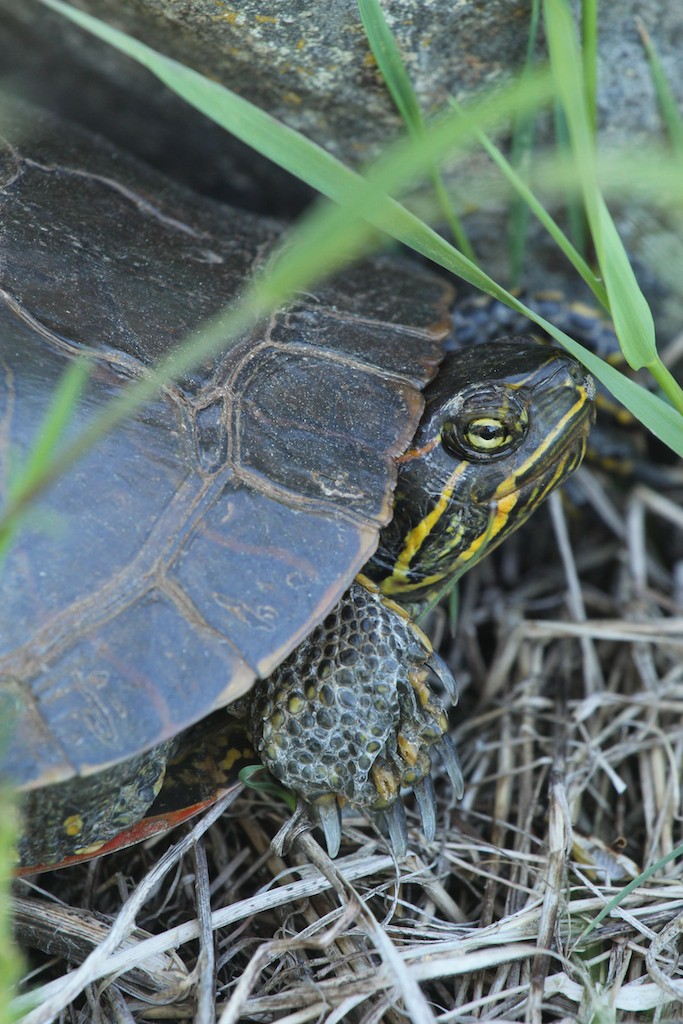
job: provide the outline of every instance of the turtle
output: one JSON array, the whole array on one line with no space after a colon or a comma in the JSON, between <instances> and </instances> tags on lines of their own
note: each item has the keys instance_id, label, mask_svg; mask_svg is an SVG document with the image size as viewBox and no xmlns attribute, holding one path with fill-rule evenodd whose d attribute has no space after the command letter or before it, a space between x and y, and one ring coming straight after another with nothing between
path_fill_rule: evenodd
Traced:
<instances>
[{"instance_id":1,"label":"turtle","mask_svg":"<svg viewBox=\"0 0 683 1024\"><path fill-rule=\"evenodd\" d=\"M414 612L514 530L581 461L592 416L594 387L590 376L566 353L517 336L443 356L453 287L430 270L381 254L362 261L292 302L166 387L55 483L27 515L7 557L0 582L0 698L3 713L2 774L20 789L23 826L18 855L24 871L67 863L144 835L144 822L172 779L184 812L197 805L186 778L209 760L225 780L251 745L274 776L295 791L321 823L332 855L340 848L340 806L347 801L383 821L398 853L406 847L400 790L415 788L428 838L435 834L430 750L440 752L458 793L463 783L439 689L456 694L452 676L414 620ZM253 269L267 267L283 226L193 194L88 132L46 114L11 109L4 111L0 219L3 259L0 276L0 484L7 493L14 467L26 457L55 383L78 355L89 358L90 372L68 430L77 434L95 413L240 292ZM217 736L229 749L213 755Z\"/></svg>"}]
</instances>

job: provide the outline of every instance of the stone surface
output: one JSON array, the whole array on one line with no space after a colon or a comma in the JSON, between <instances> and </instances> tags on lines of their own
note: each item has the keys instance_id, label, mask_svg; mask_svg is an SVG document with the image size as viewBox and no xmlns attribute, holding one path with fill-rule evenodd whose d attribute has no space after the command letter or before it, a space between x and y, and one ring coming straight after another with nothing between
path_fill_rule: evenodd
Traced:
<instances>
[{"instance_id":1,"label":"stone surface","mask_svg":"<svg viewBox=\"0 0 683 1024\"><path fill-rule=\"evenodd\" d=\"M366 40L355 0L332 0L323 6L310 0L289 0L285 3L267 4L261 0L172 2L168 0L78 0L76 5L123 28L160 50L218 80L327 147L337 155L354 164L363 161L400 128L400 120L378 74ZM519 64L525 53L529 0L396 0L385 7L425 113L440 110L450 94L462 97L483 86L494 83ZM99 56L90 39L79 42L73 30L67 30L35 0L2 0L1 6L30 32L49 41L65 36L85 65L101 67ZM104 71L111 75L112 61L107 57Z\"/></svg>"}]
</instances>

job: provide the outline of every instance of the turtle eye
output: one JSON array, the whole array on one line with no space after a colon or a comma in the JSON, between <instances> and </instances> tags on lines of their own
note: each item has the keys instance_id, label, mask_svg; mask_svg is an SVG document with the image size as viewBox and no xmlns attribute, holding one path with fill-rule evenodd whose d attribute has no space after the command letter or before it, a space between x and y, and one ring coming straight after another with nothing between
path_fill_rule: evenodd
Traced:
<instances>
[{"instance_id":1,"label":"turtle eye","mask_svg":"<svg viewBox=\"0 0 683 1024\"><path fill-rule=\"evenodd\" d=\"M470 447L482 453L494 452L510 444L513 439L505 422L489 417L481 417L471 421L465 426L464 437Z\"/></svg>"},{"instance_id":2,"label":"turtle eye","mask_svg":"<svg viewBox=\"0 0 683 1024\"><path fill-rule=\"evenodd\" d=\"M456 419L446 421L442 428L442 442L447 451L454 456L471 460L495 459L506 455L515 450L521 443L528 429L528 419L524 408L512 408L509 404L503 413L491 410L485 412L480 409L476 412L463 409Z\"/></svg>"}]
</instances>

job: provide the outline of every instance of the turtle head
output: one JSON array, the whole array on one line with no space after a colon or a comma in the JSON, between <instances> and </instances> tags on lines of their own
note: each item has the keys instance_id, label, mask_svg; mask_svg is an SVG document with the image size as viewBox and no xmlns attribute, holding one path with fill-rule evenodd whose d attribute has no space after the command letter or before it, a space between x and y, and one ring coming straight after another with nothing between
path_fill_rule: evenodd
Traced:
<instances>
[{"instance_id":1,"label":"turtle head","mask_svg":"<svg viewBox=\"0 0 683 1024\"><path fill-rule=\"evenodd\" d=\"M385 593L410 604L428 599L472 566L526 520L544 498L581 463L593 414L594 382L583 368L563 351L524 337L514 337L450 353L426 393L425 411L411 447L399 460L394 519L382 532L379 547L369 571Z\"/></svg>"}]
</instances>

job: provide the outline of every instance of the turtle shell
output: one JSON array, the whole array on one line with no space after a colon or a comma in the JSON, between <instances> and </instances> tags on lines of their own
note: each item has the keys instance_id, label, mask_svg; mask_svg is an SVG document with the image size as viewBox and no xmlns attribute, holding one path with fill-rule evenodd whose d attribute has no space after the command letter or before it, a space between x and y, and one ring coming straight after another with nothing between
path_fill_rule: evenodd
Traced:
<instances>
[{"instance_id":1,"label":"turtle shell","mask_svg":"<svg viewBox=\"0 0 683 1024\"><path fill-rule=\"evenodd\" d=\"M12 544L0 578L0 704L4 725L3 772L26 788L94 772L142 752L246 692L256 677L265 677L326 614L376 547L378 531L391 517L395 457L407 447L422 410L421 387L432 377L441 358L451 289L428 271L380 257L361 263L298 299L179 379L106 437L32 506ZM0 495L5 500L15 471L28 457L58 380L77 355L91 356L91 371L66 435L77 436L106 404L242 291L251 273L266 264L283 227L187 192L94 136L42 114L13 109L3 111L0 174Z\"/></svg>"}]
</instances>

